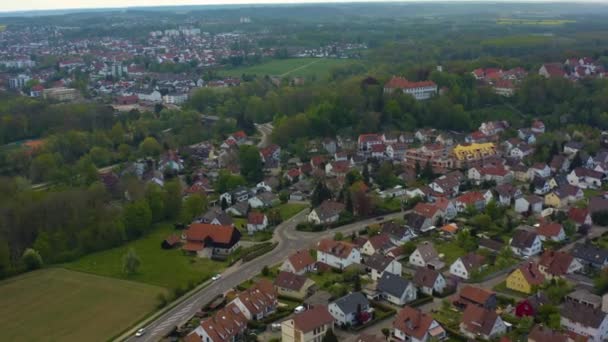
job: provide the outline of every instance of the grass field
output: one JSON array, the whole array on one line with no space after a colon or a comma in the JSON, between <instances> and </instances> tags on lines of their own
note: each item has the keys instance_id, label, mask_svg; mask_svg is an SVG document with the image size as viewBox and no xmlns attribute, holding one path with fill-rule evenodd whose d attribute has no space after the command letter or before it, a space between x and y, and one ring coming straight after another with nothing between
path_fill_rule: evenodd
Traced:
<instances>
[{"instance_id":1,"label":"grass field","mask_svg":"<svg viewBox=\"0 0 608 342\"><path fill-rule=\"evenodd\" d=\"M308 207L309 206L305 204L291 203L285 203L278 206L277 207L281 215L281 217L283 221L288 219L292 217L304 209Z\"/></svg>"},{"instance_id":2,"label":"grass field","mask_svg":"<svg viewBox=\"0 0 608 342\"><path fill-rule=\"evenodd\" d=\"M574 20L552 19L523 19L505 18L501 18L497 20L497 24L506 25L527 25L550 26L558 26L577 22Z\"/></svg>"},{"instance_id":3,"label":"grass field","mask_svg":"<svg viewBox=\"0 0 608 342\"><path fill-rule=\"evenodd\" d=\"M289 59L281 59L271 60L261 64L245 67L241 67L222 70L219 73L224 76L240 76L244 74L262 76L292 76L309 77L313 76L321 78L328 74L331 69L336 66L344 65L350 62L349 60L341 59L304 58L303 58L293 58Z\"/></svg>"},{"instance_id":4,"label":"grass field","mask_svg":"<svg viewBox=\"0 0 608 342\"><path fill-rule=\"evenodd\" d=\"M508 47L521 47L534 46L550 42L552 38L547 36L537 35L517 35L513 36L508 36L499 38L483 40L480 45L486 46L503 48Z\"/></svg>"},{"instance_id":5,"label":"grass field","mask_svg":"<svg viewBox=\"0 0 608 342\"><path fill-rule=\"evenodd\" d=\"M155 309L155 297L164 291L162 288L145 284L92 275L58 268L51 268L25 274L0 283L0 297L2 301L0 308L0 327L4 341L106 341L119 331L128 327Z\"/></svg>"},{"instance_id":6,"label":"grass field","mask_svg":"<svg viewBox=\"0 0 608 342\"><path fill-rule=\"evenodd\" d=\"M177 232L169 225L161 225L146 237L129 243L124 246L101 252L88 255L64 266L70 269L106 276L131 280L159 286L171 289L178 287L185 288L190 282L199 283L222 271L226 267L226 263L212 260L184 255L180 249L166 250L161 249L160 244L169 234ZM133 248L142 262L138 273L132 276L128 276L122 272L122 258L129 248Z\"/></svg>"}]
</instances>

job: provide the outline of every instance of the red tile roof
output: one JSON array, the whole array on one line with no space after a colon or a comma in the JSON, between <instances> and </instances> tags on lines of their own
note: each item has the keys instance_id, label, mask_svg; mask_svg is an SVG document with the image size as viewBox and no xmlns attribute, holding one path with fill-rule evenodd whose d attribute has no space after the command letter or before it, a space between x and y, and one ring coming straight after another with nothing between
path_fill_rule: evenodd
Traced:
<instances>
[{"instance_id":1,"label":"red tile roof","mask_svg":"<svg viewBox=\"0 0 608 342\"><path fill-rule=\"evenodd\" d=\"M459 295L460 297L475 303L482 305L486 303L486 301L495 293L488 290L482 288L476 287L469 285L465 285L460 291Z\"/></svg>"},{"instance_id":2,"label":"red tile roof","mask_svg":"<svg viewBox=\"0 0 608 342\"><path fill-rule=\"evenodd\" d=\"M335 241L331 239L322 239L318 244L317 249L322 252L336 256L343 259L348 257L355 246L349 243L341 241Z\"/></svg>"},{"instance_id":3,"label":"red tile roof","mask_svg":"<svg viewBox=\"0 0 608 342\"><path fill-rule=\"evenodd\" d=\"M540 235L547 237L557 237L563 229L562 225L556 222L550 222L548 223L544 223L540 225L537 229L537 233Z\"/></svg>"},{"instance_id":4,"label":"red tile roof","mask_svg":"<svg viewBox=\"0 0 608 342\"><path fill-rule=\"evenodd\" d=\"M405 78L396 76L394 76L386 83L385 88L408 89L424 87L432 87L437 85L432 81L427 81L413 82L409 81Z\"/></svg>"},{"instance_id":5,"label":"red tile roof","mask_svg":"<svg viewBox=\"0 0 608 342\"><path fill-rule=\"evenodd\" d=\"M259 225L264 223L265 215L264 213L258 212L250 212L248 215L248 224L252 224Z\"/></svg>"},{"instance_id":6,"label":"red tile roof","mask_svg":"<svg viewBox=\"0 0 608 342\"><path fill-rule=\"evenodd\" d=\"M408 336L412 336L419 340L423 340L429 329L433 321L433 318L417 309L407 306L400 310L393 322L393 327L404 333Z\"/></svg>"},{"instance_id":7,"label":"red tile roof","mask_svg":"<svg viewBox=\"0 0 608 342\"><path fill-rule=\"evenodd\" d=\"M193 242L203 242L208 239L210 239L216 243L221 243L225 244L230 243L235 230L235 228L231 226L214 225L210 224L202 223L194 223L196 224L191 224L185 233L188 243Z\"/></svg>"},{"instance_id":8,"label":"red tile roof","mask_svg":"<svg viewBox=\"0 0 608 342\"><path fill-rule=\"evenodd\" d=\"M328 311L327 307L323 305L317 305L300 314L296 314L293 318L295 328L300 331L306 333L322 326L327 325L333 324L334 319Z\"/></svg>"},{"instance_id":9,"label":"red tile roof","mask_svg":"<svg viewBox=\"0 0 608 342\"><path fill-rule=\"evenodd\" d=\"M315 261L307 250L300 250L290 256L289 256L288 260L296 272L298 272L303 269L312 265L314 265Z\"/></svg>"}]
</instances>

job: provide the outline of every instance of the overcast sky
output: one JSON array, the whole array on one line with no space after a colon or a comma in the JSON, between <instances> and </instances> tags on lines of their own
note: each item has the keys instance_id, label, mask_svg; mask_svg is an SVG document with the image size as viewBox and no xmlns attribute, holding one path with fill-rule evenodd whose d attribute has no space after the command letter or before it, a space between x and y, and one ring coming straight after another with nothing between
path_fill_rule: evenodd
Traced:
<instances>
[{"instance_id":1,"label":"overcast sky","mask_svg":"<svg viewBox=\"0 0 608 342\"><path fill-rule=\"evenodd\" d=\"M297 3L349 2L375 2L398 1L439 1L443 2L448 1L485 1L483 0L0 0L0 12L5 12L31 10L73 9L86 8L108 8L166 6L194 5L241 4L263 4L272 3L276 4ZM608 0L488 0L488 2L590 2L606 3Z\"/></svg>"}]
</instances>

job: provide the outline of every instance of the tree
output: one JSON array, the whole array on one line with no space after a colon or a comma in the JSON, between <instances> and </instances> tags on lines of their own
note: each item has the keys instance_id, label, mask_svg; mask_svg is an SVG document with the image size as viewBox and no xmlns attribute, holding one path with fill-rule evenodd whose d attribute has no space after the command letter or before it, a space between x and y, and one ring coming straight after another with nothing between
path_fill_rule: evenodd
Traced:
<instances>
[{"instance_id":1,"label":"tree","mask_svg":"<svg viewBox=\"0 0 608 342\"><path fill-rule=\"evenodd\" d=\"M252 145L242 145L239 149L239 161L241 174L248 182L253 183L260 182L263 178L263 163L260 156L260 153L257 147Z\"/></svg>"},{"instance_id":2,"label":"tree","mask_svg":"<svg viewBox=\"0 0 608 342\"><path fill-rule=\"evenodd\" d=\"M354 277L353 282L353 290L356 292L362 291L360 290L362 289L360 275L358 274L357 273Z\"/></svg>"},{"instance_id":3,"label":"tree","mask_svg":"<svg viewBox=\"0 0 608 342\"><path fill-rule=\"evenodd\" d=\"M42 267L43 263L42 257L40 255L36 250L31 248L27 248L24 252L22 258L22 260L27 270L33 270L38 269Z\"/></svg>"},{"instance_id":4,"label":"tree","mask_svg":"<svg viewBox=\"0 0 608 342\"><path fill-rule=\"evenodd\" d=\"M326 333L322 340L322 342L338 342L338 338L336 336L333 331L333 329L329 329Z\"/></svg>"},{"instance_id":5,"label":"tree","mask_svg":"<svg viewBox=\"0 0 608 342\"><path fill-rule=\"evenodd\" d=\"M593 213L592 212L592 217L593 223L594 223L601 226L608 226L608 209L604 209L604 210L597 211Z\"/></svg>"},{"instance_id":6,"label":"tree","mask_svg":"<svg viewBox=\"0 0 608 342\"><path fill-rule=\"evenodd\" d=\"M189 196L185 199L182 207L180 216L181 222L189 222L196 217L206 211L208 202L207 197L201 194L196 194Z\"/></svg>"},{"instance_id":7,"label":"tree","mask_svg":"<svg viewBox=\"0 0 608 342\"><path fill-rule=\"evenodd\" d=\"M541 323L545 324L554 329L560 328L559 327L559 318L557 322L557 326L552 326L552 316L555 315L559 316L560 314L559 310L556 306L549 304L545 304L541 306L540 306L536 317L540 323Z\"/></svg>"},{"instance_id":8,"label":"tree","mask_svg":"<svg viewBox=\"0 0 608 342\"><path fill-rule=\"evenodd\" d=\"M152 213L148 204L146 201L141 200L129 204L125 207L123 215L125 228L127 236L132 239L140 236L149 229L152 223Z\"/></svg>"},{"instance_id":9,"label":"tree","mask_svg":"<svg viewBox=\"0 0 608 342\"><path fill-rule=\"evenodd\" d=\"M138 270L141 264L141 262L134 249L130 248L125 255L124 254L122 259L123 263L123 272L128 275L134 275Z\"/></svg>"},{"instance_id":10,"label":"tree","mask_svg":"<svg viewBox=\"0 0 608 342\"><path fill-rule=\"evenodd\" d=\"M414 252L416 250L417 246L415 242L413 241L408 241L402 245L403 254L408 256Z\"/></svg>"},{"instance_id":11,"label":"tree","mask_svg":"<svg viewBox=\"0 0 608 342\"><path fill-rule=\"evenodd\" d=\"M434 173L430 160L427 160L427 161L422 172L421 178L422 178L428 181L432 180L434 177Z\"/></svg>"},{"instance_id":12,"label":"tree","mask_svg":"<svg viewBox=\"0 0 608 342\"><path fill-rule=\"evenodd\" d=\"M333 239L336 241L340 241L344 239L344 237L342 233L340 232L336 232Z\"/></svg>"},{"instance_id":13,"label":"tree","mask_svg":"<svg viewBox=\"0 0 608 342\"><path fill-rule=\"evenodd\" d=\"M0 278L6 276L9 272L11 268L10 254L10 250L7 242L3 240L0 240Z\"/></svg>"},{"instance_id":14,"label":"tree","mask_svg":"<svg viewBox=\"0 0 608 342\"><path fill-rule=\"evenodd\" d=\"M149 183L146 188L145 197L152 214L152 218L153 222L159 222L164 218L165 214L164 203L165 205L164 197L165 195L163 190L160 186L155 183Z\"/></svg>"},{"instance_id":15,"label":"tree","mask_svg":"<svg viewBox=\"0 0 608 342\"><path fill-rule=\"evenodd\" d=\"M387 339L387 341L390 335L390 329L388 328L382 328L381 330L382 334L386 337L384 338Z\"/></svg>"},{"instance_id":16,"label":"tree","mask_svg":"<svg viewBox=\"0 0 608 342\"><path fill-rule=\"evenodd\" d=\"M570 170L573 170L577 168L582 166L583 162L579 152L577 152L573 158L570 165Z\"/></svg>"},{"instance_id":17,"label":"tree","mask_svg":"<svg viewBox=\"0 0 608 342\"><path fill-rule=\"evenodd\" d=\"M165 214L167 218L172 219L176 219L179 215L181 211L182 205L182 190L181 183L179 179L173 179L173 180L166 182L164 187L165 191L165 197L164 202Z\"/></svg>"},{"instance_id":18,"label":"tree","mask_svg":"<svg viewBox=\"0 0 608 342\"><path fill-rule=\"evenodd\" d=\"M221 200L221 208L222 210L226 210L229 206L228 201L227 203L226 197L223 197Z\"/></svg>"},{"instance_id":19,"label":"tree","mask_svg":"<svg viewBox=\"0 0 608 342\"><path fill-rule=\"evenodd\" d=\"M332 198L332 194L323 181L319 181L316 185L311 196L311 204L315 207L319 205L324 201Z\"/></svg>"},{"instance_id":20,"label":"tree","mask_svg":"<svg viewBox=\"0 0 608 342\"><path fill-rule=\"evenodd\" d=\"M468 229L462 229L461 231L457 233L456 238L456 243L462 248L467 251L473 251L478 248L477 247L477 242L476 242L474 237L473 237Z\"/></svg>"},{"instance_id":21,"label":"tree","mask_svg":"<svg viewBox=\"0 0 608 342\"><path fill-rule=\"evenodd\" d=\"M270 273L270 271L267 265L265 265L262 269L261 274L264 276L268 276Z\"/></svg>"},{"instance_id":22,"label":"tree","mask_svg":"<svg viewBox=\"0 0 608 342\"><path fill-rule=\"evenodd\" d=\"M154 137L146 137L142 142L139 147L142 154L142 155L155 157L159 155L160 154L162 150L161 146L158 142Z\"/></svg>"}]
</instances>

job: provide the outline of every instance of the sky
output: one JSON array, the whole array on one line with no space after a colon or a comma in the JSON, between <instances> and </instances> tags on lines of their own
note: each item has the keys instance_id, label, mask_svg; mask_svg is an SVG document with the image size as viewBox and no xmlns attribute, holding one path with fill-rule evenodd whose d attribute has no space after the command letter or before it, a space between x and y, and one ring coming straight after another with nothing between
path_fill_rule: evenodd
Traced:
<instances>
[{"instance_id":1,"label":"sky","mask_svg":"<svg viewBox=\"0 0 608 342\"><path fill-rule=\"evenodd\" d=\"M83 8L110 8L133 7L160 6L208 5L255 4L263 4L308 3L331 2L353 2L358 0L23 0L19 1L9 0L0 0L0 12L64 9ZM372 2L381 0L360 0L358 1ZM598 2L607 0L591 0L585 2ZM537 0L537 2L543 2L548 0ZM571 0L568 2L575 2L578 0ZM441 0L445 2L451 0ZM497 0L489 0L495 2Z\"/></svg>"}]
</instances>

